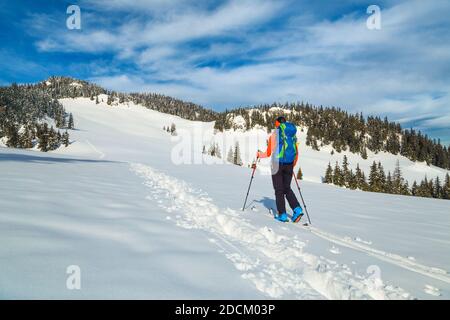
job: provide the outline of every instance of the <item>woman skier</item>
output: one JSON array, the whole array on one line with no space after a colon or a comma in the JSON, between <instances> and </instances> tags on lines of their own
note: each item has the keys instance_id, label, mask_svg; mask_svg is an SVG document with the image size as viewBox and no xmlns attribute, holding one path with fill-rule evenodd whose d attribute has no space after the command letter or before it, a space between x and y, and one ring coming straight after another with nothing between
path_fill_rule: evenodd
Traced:
<instances>
[{"instance_id":1,"label":"woman skier","mask_svg":"<svg viewBox=\"0 0 450 320\"><path fill-rule=\"evenodd\" d=\"M275 218L280 221L287 222L288 218L286 211L285 200L285 196L293 211L292 222L298 222L303 215L303 211L294 193L291 188L291 182L294 168L298 159L298 148L296 135L297 129L295 125L286 121L284 117L280 116L275 121L275 129L269 138L266 152L258 151L257 158L266 158L271 157L272 178L273 186L275 190L276 203L278 213Z\"/></svg>"}]
</instances>

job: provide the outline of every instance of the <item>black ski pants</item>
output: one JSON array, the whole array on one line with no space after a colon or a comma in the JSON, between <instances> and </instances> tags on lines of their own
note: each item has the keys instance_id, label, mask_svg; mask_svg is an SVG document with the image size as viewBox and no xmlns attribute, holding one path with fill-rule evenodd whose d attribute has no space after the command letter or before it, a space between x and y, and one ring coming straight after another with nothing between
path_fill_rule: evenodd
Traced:
<instances>
[{"instance_id":1,"label":"black ski pants","mask_svg":"<svg viewBox=\"0 0 450 320\"><path fill-rule=\"evenodd\" d=\"M285 200L285 196L291 208L294 209L300 205L294 193L291 188L291 183L293 172L293 164L281 164L280 162L279 166L278 171L272 175L272 180L275 191L276 202L277 208L279 214L286 212Z\"/></svg>"}]
</instances>

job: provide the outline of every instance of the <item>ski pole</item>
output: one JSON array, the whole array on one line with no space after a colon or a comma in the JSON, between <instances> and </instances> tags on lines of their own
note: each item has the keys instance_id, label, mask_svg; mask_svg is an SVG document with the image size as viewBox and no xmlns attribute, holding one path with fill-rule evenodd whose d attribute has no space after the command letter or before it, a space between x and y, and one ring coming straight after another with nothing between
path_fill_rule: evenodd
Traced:
<instances>
[{"instance_id":1,"label":"ski pole","mask_svg":"<svg viewBox=\"0 0 450 320\"><path fill-rule=\"evenodd\" d=\"M258 156L255 162L254 162L252 166L253 168L251 178L247 192L244 203L242 210L243 212L245 209L245 208L249 193L254 176L254 175L256 168L256 163L258 162L259 158Z\"/></svg>"},{"instance_id":2,"label":"ski pole","mask_svg":"<svg viewBox=\"0 0 450 320\"><path fill-rule=\"evenodd\" d=\"M310 224L312 224L308 213L307 208L302 195L301 190L298 183L297 176L296 178L295 173L293 173L294 179L296 183L301 199L306 212L309 223Z\"/></svg>"}]
</instances>

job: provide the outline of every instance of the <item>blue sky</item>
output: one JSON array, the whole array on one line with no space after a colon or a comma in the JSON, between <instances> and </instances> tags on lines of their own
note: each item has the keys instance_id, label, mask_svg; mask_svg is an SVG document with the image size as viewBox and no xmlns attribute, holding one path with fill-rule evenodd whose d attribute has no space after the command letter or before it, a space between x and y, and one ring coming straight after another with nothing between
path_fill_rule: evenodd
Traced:
<instances>
[{"instance_id":1,"label":"blue sky","mask_svg":"<svg viewBox=\"0 0 450 320\"><path fill-rule=\"evenodd\" d=\"M242 0L205 1L161 0L136 0L24 1L0 1L0 84L35 82L53 75L64 75L94 81L107 88L123 91L146 91L163 93L219 110L262 103L294 101L306 101L319 105L340 107L350 111L385 116L401 122L405 127L413 126L450 144L450 0L368 1ZM81 30L67 30L66 25L66 9L71 3L81 7ZM367 7L376 3L381 9L381 30L370 30L366 27Z\"/></svg>"}]
</instances>

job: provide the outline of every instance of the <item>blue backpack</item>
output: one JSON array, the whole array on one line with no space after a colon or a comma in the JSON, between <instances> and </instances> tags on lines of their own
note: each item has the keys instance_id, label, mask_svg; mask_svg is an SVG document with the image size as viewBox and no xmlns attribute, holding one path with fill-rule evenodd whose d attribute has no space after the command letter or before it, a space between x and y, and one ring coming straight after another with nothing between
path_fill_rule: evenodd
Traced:
<instances>
[{"instance_id":1,"label":"blue backpack","mask_svg":"<svg viewBox=\"0 0 450 320\"><path fill-rule=\"evenodd\" d=\"M286 123L281 123L278 129L278 149L277 158L280 163L284 164L288 164L293 163L297 155L297 136L296 138L297 129L295 125L289 122L284 122Z\"/></svg>"}]
</instances>

